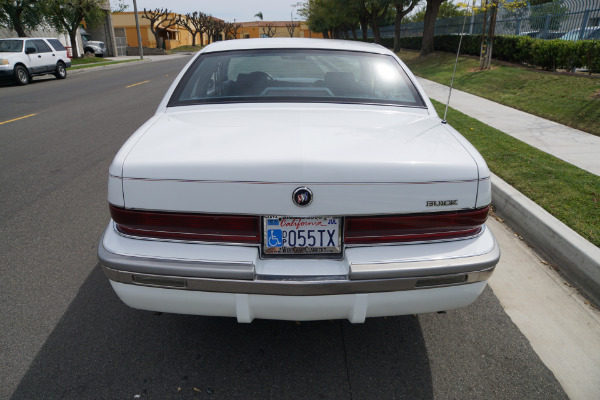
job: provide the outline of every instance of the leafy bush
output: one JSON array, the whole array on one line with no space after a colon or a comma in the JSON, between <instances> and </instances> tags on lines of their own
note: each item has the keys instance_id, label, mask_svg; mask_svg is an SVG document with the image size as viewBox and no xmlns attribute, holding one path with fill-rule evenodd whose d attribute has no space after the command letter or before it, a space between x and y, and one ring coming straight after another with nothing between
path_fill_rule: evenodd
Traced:
<instances>
[{"instance_id":1,"label":"leafy bush","mask_svg":"<svg viewBox=\"0 0 600 400\"><path fill-rule=\"evenodd\" d=\"M495 36L492 55L494 59L537 66L547 70L555 70L560 67L569 70L586 67L592 72L600 73L600 40L582 40L574 42L557 39L551 40L536 39L526 36ZM435 37L434 43L436 51L456 53L460 39L460 35L440 35ZM464 35L461 47L461 54L479 56L481 48L481 35ZM402 37L400 46L407 49L420 50L422 42L422 37ZM389 48L393 48L393 38L382 38L382 45Z\"/></svg>"}]
</instances>

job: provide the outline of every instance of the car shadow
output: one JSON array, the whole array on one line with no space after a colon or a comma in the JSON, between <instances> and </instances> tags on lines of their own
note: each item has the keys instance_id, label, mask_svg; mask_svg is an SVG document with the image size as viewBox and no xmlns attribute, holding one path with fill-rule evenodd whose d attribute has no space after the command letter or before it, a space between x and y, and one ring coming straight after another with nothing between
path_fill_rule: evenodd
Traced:
<instances>
[{"instance_id":1,"label":"car shadow","mask_svg":"<svg viewBox=\"0 0 600 400\"><path fill-rule=\"evenodd\" d=\"M365 324L353 325L346 321L295 322L256 320L250 324L238 324L234 318L217 318L154 313L131 309L119 301L100 268L96 266L30 366L13 395L13 399L77 398L120 399L130 398L153 399L181 398L302 399L383 398L433 398L432 381L427 352L418 318L412 316L368 319Z\"/></svg>"},{"instance_id":2,"label":"car shadow","mask_svg":"<svg viewBox=\"0 0 600 400\"><path fill-rule=\"evenodd\" d=\"M58 80L55 76L51 75L43 75L41 76L37 76L31 77L29 83L26 85L32 85L37 83L41 83L47 81L54 80ZM17 87L22 86L11 80L6 80L0 81L0 87Z\"/></svg>"}]
</instances>

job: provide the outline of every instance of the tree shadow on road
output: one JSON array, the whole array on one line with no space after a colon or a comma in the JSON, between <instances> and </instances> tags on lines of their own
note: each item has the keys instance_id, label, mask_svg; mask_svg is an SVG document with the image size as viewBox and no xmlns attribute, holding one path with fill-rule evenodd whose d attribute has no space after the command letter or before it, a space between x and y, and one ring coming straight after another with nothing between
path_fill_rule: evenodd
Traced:
<instances>
[{"instance_id":1,"label":"tree shadow on road","mask_svg":"<svg viewBox=\"0 0 600 400\"><path fill-rule=\"evenodd\" d=\"M265 399L433 398L431 374L427 352L418 318L412 316L368 319L364 325L353 325L345 321L295 322L256 320L251 324L238 324L235 319L162 314L132 310L119 301L98 265L82 286L78 294L34 360L13 395L13 399L44 399L69 398L121 399L214 398Z\"/></svg>"}]
</instances>

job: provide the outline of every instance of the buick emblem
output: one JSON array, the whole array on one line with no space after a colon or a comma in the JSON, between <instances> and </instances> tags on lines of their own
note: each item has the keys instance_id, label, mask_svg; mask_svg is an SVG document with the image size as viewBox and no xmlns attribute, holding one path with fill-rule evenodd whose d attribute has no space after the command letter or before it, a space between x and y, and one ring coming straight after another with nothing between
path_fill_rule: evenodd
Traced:
<instances>
[{"instance_id":1,"label":"buick emblem","mask_svg":"<svg viewBox=\"0 0 600 400\"><path fill-rule=\"evenodd\" d=\"M296 205L300 207L304 207L309 205L312 201L313 197L311 190L306 187L300 187L296 189L295 189L293 193L293 200Z\"/></svg>"}]
</instances>

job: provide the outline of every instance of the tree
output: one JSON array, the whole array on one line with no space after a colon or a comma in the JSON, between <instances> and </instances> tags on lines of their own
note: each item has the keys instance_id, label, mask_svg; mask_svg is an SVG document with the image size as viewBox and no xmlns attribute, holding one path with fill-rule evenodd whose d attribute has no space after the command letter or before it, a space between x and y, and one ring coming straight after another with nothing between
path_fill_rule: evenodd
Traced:
<instances>
[{"instance_id":1,"label":"tree","mask_svg":"<svg viewBox=\"0 0 600 400\"><path fill-rule=\"evenodd\" d=\"M262 31L264 35L270 38L271 38L275 35L276 31L273 24L271 23L266 23L264 27L262 27Z\"/></svg>"},{"instance_id":2,"label":"tree","mask_svg":"<svg viewBox=\"0 0 600 400\"><path fill-rule=\"evenodd\" d=\"M309 0L305 3L300 5L298 12L306 21L311 31L322 33L325 38L336 37L347 37L347 31L351 30L356 38L356 29L358 25L358 21L364 21L363 28L363 33L366 41L366 27L368 23L368 16L363 14L360 20L359 13L362 9L364 4L364 0Z\"/></svg>"},{"instance_id":3,"label":"tree","mask_svg":"<svg viewBox=\"0 0 600 400\"><path fill-rule=\"evenodd\" d=\"M263 18L263 14L260 10L258 13L254 15L255 19L257 16L262 22Z\"/></svg>"},{"instance_id":4,"label":"tree","mask_svg":"<svg viewBox=\"0 0 600 400\"><path fill-rule=\"evenodd\" d=\"M483 1L480 7L474 7L473 12L484 12L484 22L483 26L479 68L482 70L489 70L491 66L491 62L495 33L496 21L498 10L501 6L509 11L513 11L528 5L523 1L516 1L508 2L508 0L485 0L485 4ZM490 12L488 32L486 33L487 12Z\"/></svg>"},{"instance_id":5,"label":"tree","mask_svg":"<svg viewBox=\"0 0 600 400\"><path fill-rule=\"evenodd\" d=\"M112 4L111 5L111 10L113 13L117 13L124 12L128 9L129 9L129 5L124 3L124 0L116 0L118 1L113 0Z\"/></svg>"},{"instance_id":6,"label":"tree","mask_svg":"<svg viewBox=\"0 0 600 400\"><path fill-rule=\"evenodd\" d=\"M150 28L155 38L156 44L156 48L163 48L163 43L161 35L163 32L167 32L168 28L169 28L178 24L179 17L166 8L162 9L156 8L154 11L150 10L146 10L144 7L144 15L141 17L150 20Z\"/></svg>"},{"instance_id":7,"label":"tree","mask_svg":"<svg viewBox=\"0 0 600 400\"><path fill-rule=\"evenodd\" d=\"M422 45L421 49L420 56L424 56L433 52L434 50L434 39L435 23L439 9L441 5L445 0L427 0L427 3L424 21L424 25Z\"/></svg>"},{"instance_id":8,"label":"tree","mask_svg":"<svg viewBox=\"0 0 600 400\"><path fill-rule=\"evenodd\" d=\"M201 12L192 12L194 13L189 13L184 16L179 15L178 21L178 25L182 27L188 31L192 36L192 46L196 46L196 36L200 34L200 45L203 45L203 34L206 30L207 25L208 15Z\"/></svg>"},{"instance_id":9,"label":"tree","mask_svg":"<svg viewBox=\"0 0 600 400\"><path fill-rule=\"evenodd\" d=\"M292 20L290 23L286 23L286 27L291 38L292 37L293 37L295 29L300 25Z\"/></svg>"},{"instance_id":10,"label":"tree","mask_svg":"<svg viewBox=\"0 0 600 400\"><path fill-rule=\"evenodd\" d=\"M439 10L437 15L437 19L454 18L452 17L464 16L467 11L462 9L461 5L450 2L445 2L440 5ZM423 22L425 18L426 6L419 9L413 14L407 18L407 22Z\"/></svg>"},{"instance_id":11,"label":"tree","mask_svg":"<svg viewBox=\"0 0 600 400\"><path fill-rule=\"evenodd\" d=\"M224 30L225 26L224 21L214 18L209 15L207 21L206 26L207 26L206 30L208 37L209 43L215 40L215 38L220 36Z\"/></svg>"},{"instance_id":12,"label":"tree","mask_svg":"<svg viewBox=\"0 0 600 400\"><path fill-rule=\"evenodd\" d=\"M371 23L374 38L374 42L378 44L381 43L381 38L379 26L381 21L385 18L387 14L391 4L391 0L368 0L364 2L364 9Z\"/></svg>"},{"instance_id":13,"label":"tree","mask_svg":"<svg viewBox=\"0 0 600 400\"><path fill-rule=\"evenodd\" d=\"M44 8L47 21L59 31L67 31L73 48L73 58L79 58L79 52L76 43L76 37L78 29L85 19L86 25L92 27L97 26L105 18L105 12L100 6L104 4L104 0L53 0L45 2Z\"/></svg>"},{"instance_id":14,"label":"tree","mask_svg":"<svg viewBox=\"0 0 600 400\"><path fill-rule=\"evenodd\" d=\"M394 39L394 52L399 52L400 50L401 23L404 17L411 12L420 0L394 0L393 5L395 9Z\"/></svg>"},{"instance_id":15,"label":"tree","mask_svg":"<svg viewBox=\"0 0 600 400\"><path fill-rule=\"evenodd\" d=\"M228 37L234 38L232 39L237 39L237 35L240 28L241 29L242 25L237 23L225 22L224 25L224 31L226 35L226 39Z\"/></svg>"},{"instance_id":16,"label":"tree","mask_svg":"<svg viewBox=\"0 0 600 400\"><path fill-rule=\"evenodd\" d=\"M42 6L38 0L0 0L0 25L4 26L17 32L18 37L27 37L25 30L33 30L42 22L44 13Z\"/></svg>"}]
</instances>

